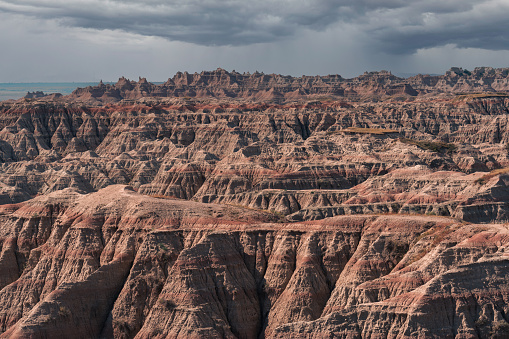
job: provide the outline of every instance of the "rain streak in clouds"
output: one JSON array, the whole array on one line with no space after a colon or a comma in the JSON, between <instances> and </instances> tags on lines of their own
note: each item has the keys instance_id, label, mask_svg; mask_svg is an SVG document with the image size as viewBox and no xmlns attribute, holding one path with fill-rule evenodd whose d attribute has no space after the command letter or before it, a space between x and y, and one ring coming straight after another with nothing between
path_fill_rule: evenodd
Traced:
<instances>
[{"instance_id":1,"label":"rain streak in clouds","mask_svg":"<svg viewBox=\"0 0 509 339\"><path fill-rule=\"evenodd\" d=\"M356 29L366 39L365 43L384 52L398 54L414 53L417 49L430 48L451 44L461 48L477 48L491 50L509 50L509 21L506 15L509 11L509 1L505 0L379 0L360 0L354 1L336 0L258 0L177 0L173 1L151 0L13 0L0 2L0 11L47 20L55 20L64 27L78 27L99 30L118 30L145 36L157 36L173 41L185 42L206 46L237 46L280 41L300 34L304 31L322 31L331 26L347 25Z\"/></svg>"}]
</instances>

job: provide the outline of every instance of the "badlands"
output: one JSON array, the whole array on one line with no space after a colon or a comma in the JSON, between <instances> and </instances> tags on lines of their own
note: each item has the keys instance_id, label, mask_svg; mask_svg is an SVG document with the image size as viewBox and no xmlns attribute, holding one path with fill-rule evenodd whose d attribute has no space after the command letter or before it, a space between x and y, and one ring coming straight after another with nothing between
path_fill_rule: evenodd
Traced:
<instances>
[{"instance_id":1,"label":"badlands","mask_svg":"<svg viewBox=\"0 0 509 339\"><path fill-rule=\"evenodd\" d=\"M387 72L370 72L349 80L337 75L292 77L273 74L228 72L222 69L194 74L178 73L163 84L153 84L142 78L76 89L71 95L31 93L21 100L0 101L0 338L509 338L509 70L480 67L470 71L455 67L441 76L419 75L404 79Z\"/></svg>"}]
</instances>

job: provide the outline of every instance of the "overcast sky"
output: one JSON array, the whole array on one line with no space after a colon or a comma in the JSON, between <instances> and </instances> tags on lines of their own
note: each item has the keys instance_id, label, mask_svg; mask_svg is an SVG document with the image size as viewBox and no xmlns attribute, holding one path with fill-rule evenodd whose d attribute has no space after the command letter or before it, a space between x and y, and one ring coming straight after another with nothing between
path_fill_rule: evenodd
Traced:
<instances>
[{"instance_id":1,"label":"overcast sky","mask_svg":"<svg viewBox=\"0 0 509 339\"><path fill-rule=\"evenodd\" d=\"M0 82L99 81L116 81L121 75L136 80L140 75L151 81L164 81L178 71L197 72L222 68L244 72L258 71L294 75L339 74L345 77L354 77L366 71L386 69L396 73L442 73L453 65L470 69L476 66L509 67L509 0L6 0L0 0Z\"/></svg>"}]
</instances>

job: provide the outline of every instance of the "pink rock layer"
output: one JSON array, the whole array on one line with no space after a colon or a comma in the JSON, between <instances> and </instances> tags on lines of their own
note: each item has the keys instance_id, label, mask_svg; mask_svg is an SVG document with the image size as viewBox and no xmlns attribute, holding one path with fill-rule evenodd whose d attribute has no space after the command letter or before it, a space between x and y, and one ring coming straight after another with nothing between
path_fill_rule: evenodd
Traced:
<instances>
[{"instance_id":1,"label":"pink rock layer","mask_svg":"<svg viewBox=\"0 0 509 339\"><path fill-rule=\"evenodd\" d=\"M471 72L455 67L442 76L418 76L403 80L387 72L371 72L350 80L337 76L295 78L277 75L230 73L220 69L199 74L179 73L162 85L120 79L118 83L78 89L68 96L31 93L28 98L0 103L0 338L468 338L509 338L508 298L509 184L509 69L477 68Z\"/></svg>"},{"instance_id":2,"label":"pink rock layer","mask_svg":"<svg viewBox=\"0 0 509 339\"><path fill-rule=\"evenodd\" d=\"M346 337L447 337L470 338L505 334L509 291L508 226L499 224L468 224L451 218L432 216L341 216L320 220L295 223L282 222L271 213L231 206L147 197L134 192L130 187L115 185L85 196L69 189L36 198L18 205L3 205L0 266L0 323L4 337L30 338L65 337L89 338L108 337L114 338L219 337L243 338Z\"/></svg>"}]
</instances>

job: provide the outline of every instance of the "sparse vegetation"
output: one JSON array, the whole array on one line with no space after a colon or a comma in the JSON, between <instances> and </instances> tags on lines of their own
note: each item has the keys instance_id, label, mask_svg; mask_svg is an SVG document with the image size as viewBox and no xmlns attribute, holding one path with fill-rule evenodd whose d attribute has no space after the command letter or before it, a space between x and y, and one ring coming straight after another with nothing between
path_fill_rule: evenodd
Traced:
<instances>
[{"instance_id":1,"label":"sparse vegetation","mask_svg":"<svg viewBox=\"0 0 509 339\"><path fill-rule=\"evenodd\" d=\"M169 199L169 196L167 196L159 194L150 194L152 195L147 195L154 198L163 199Z\"/></svg>"},{"instance_id":2,"label":"sparse vegetation","mask_svg":"<svg viewBox=\"0 0 509 339\"><path fill-rule=\"evenodd\" d=\"M160 303L161 303L168 309L173 309L178 306L171 300L167 300L161 299Z\"/></svg>"},{"instance_id":3,"label":"sparse vegetation","mask_svg":"<svg viewBox=\"0 0 509 339\"><path fill-rule=\"evenodd\" d=\"M488 318L484 315L482 315L475 321L475 325L478 327L481 327L486 326L489 322Z\"/></svg>"},{"instance_id":4,"label":"sparse vegetation","mask_svg":"<svg viewBox=\"0 0 509 339\"><path fill-rule=\"evenodd\" d=\"M399 133L398 131L393 129L373 128L367 128L353 127L349 127L347 128L339 131L337 132L346 133L366 134L383 135L395 133Z\"/></svg>"},{"instance_id":5,"label":"sparse vegetation","mask_svg":"<svg viewBox=\"0 0 509 339\"><path fill-rule=\"evenodd\" d=\"M509 337L509 323L504 320L501 320L494 323L491 331L490 336L496 338L505 338Z\"/></svg>"},{"instance_id":6,"label":"sparse vegetation","mask_svg":"<svg viewBox=\"0 0 509 339\"><path fill-rule=\"evenodd\" d=\"M71 311L66 307L64 306L60 306L59 308L58 315L61 317L69 317L71 315Z\"/></svg>"},{"instance_id":7,"label":"sparse vegetation","mask_svg":"<svg viewBox=\"0 0 509 339\"><path fill-rule=\"evenodd\" d=\"M27 268L29 263L28 260L26 260L24 261L19 264L20 272L24 272L26 268Z\"/></svg>"},{"instance_id":8,"label":"sparse vegetation","mask_svg":"<svg viewBox=\"0 0 509 339\"><path fill-rule=\"evenodd\" d=\"M448 225L434 234L434 236L432 239L432 244L431 242L432 247L434 247L438 245L440 243L448 236L455 231L456 231L457 227L451 227L451 225Z\"/></svg>"},{"instance_id":9,"label":"sparse vegetation","mask_svg":"<svg viewBox=\"0 0 509 339\"><path fill-rule=\"evenodd\" d=\"M467 100L483 98L505 97L509 96L507 93L501 92L486 92L482 93L459 93L456 98L459 100Z\"/></svg>"},{"instance_id":10,"label":"sparse vegetation","mask_svg":"<svg viewBox=\"0 0 509 339\"><path fill-rule=\"evenodd\" d=\"M409 247L410 246L406 243L398 240L389 240L388 245L387 243L387 248L389 252L392 252L399 255L403 255L408 251Z\"/></svg>"},{"instance_id":11,"label":"sparse vegetation","mask_svg":"<svg viewBox=\"0 0 509 339\"><path fill-rule=\"evenodd\" d=\"M328 102L336 100L336 99L330 96L320 96L316 98L317 101L324 102Z\"/></svg>"},{"instance_id":12,"label":"sparse vegetation","mask_svg":"<svg viewBox=\"0 0 509 339\"><path fill-rule=\"evenodd\" d=\"M452 224L441 228L432 228L418 236L413 242L412 245L413 246L418 243L418 242L427 238L425 243L421 250L413 254L412 258L406 263L406 267L421 259L440 243L449 235L458 229L461 226Z\"/></svg>"},{"instance_id":13,"label":"sparse vegetation","mask_svg":"<svg viewBox=\"0 0 509 339\"><path fill-rule=\"evenodd\" d=\"M475 181L475 183L482 185L486 184L487 181L496 176L501 174L505 174L509 173L509 167L504 167L506 168L497 169L490 172L484 175Z\"/></svg>"},{"instance_id":14,"label":"sparse vegetation","mask_svg":"<svg viewBox=\"0 0 509 339\"><path fill-rule=\"evenodd\" d=\"M276 218L275 222L278 223L282 223L286 222L286 218L285 214L281 213L272 209L270 210L260 210L267 212L271 214Z\"/></svg>"},{"instance_id":15,"label":"sparse vegetation","mask_svg":"<svg viewBox=\"0 0 509 339\"><path fill-rule=\"evenodd\" d=\"M406 138L400 138L399 141L406 144L414 145L424 150L429 150L433 152L444 152L448 153L453 152L456 148L455 144L442 142L426 141L422 141Z\"/></svg>"},{"instance_id":16,"label":"sparse vegetation","mask_svg":"<svg viewBox=\"0 0 509 339\"><path fill-rule=\"evenodd\" d=\"M148 196L154 198L160 199L173 200L185 200L183 199L179 198L175 196L170 196L159 194L150 194L146 196Z\"/></svg>"}]
</instances>

